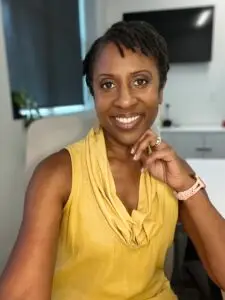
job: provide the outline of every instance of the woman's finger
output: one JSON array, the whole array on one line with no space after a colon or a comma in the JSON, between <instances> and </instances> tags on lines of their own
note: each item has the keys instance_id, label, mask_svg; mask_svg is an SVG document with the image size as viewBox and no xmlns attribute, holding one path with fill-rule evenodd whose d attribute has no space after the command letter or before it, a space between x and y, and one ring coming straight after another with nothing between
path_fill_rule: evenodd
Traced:
<instances>
[{"instance_id":1,"label":"woman's finger","mask_svg":"<svg viewBox=\"0 0 225 300\"><path fill-rule=\"evenodd\" d=\"M168 147L169 148L165 148L159 151L152 152L145 160L144 165L145 168L149 168L147 167L150 166L157 160L161 160L167 163L169 163L175 160L176 159L176 155L175 152Z\"/></svg>"},{"instance_id":2,"label":"woman's finger","mask_svg":"<svg viewBox=\"0 0 225 300\"><path fill-rule=\"evenodd\" d=\"M148 152L149 150L149 139L147 138L145 138L142 142L141 141L137 147L135 154L133 158L135 160L139 160L141 156L144 152Z\"/></svg>"},{"instance_id":3,"label":"woman's finger","mask_svg":"<svg viewBox=\"0 0 225 300\"><path fill-rule=\"evenodd\" d=\"M150 150L155 151L161 150L169 146L160 139L162 138L160 138L153 133L151 132L147 132L143 137L135 146L133 154L134 154L134 160L139 160L142 154L147 151L148 155Z\"/></svg>"},{"instance_id":4,"label":"woman's finger","mask_svg":"<svg viewBox=\"0 0 225 300\"><path fill-rule=\"evenodd\" d=\"M140 144L140 142L141 144L143 140L144 141L146 137L146 131L138 140L133 146L131 150L131 154L134 155L136 152Z\"/></svg>"}]
</instances>

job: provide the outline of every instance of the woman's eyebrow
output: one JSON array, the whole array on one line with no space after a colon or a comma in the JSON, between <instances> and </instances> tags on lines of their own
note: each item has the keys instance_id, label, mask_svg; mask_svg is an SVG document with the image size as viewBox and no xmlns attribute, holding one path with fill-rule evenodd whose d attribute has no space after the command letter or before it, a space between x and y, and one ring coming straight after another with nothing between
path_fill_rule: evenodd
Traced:
<instances>
[{"instance_id":1,"label":"woman's eyebrow","mask_svg":"<svg viewBox=\"0 0 225 300\"><path fill-rule=\"evenodd\" d=\"M149 75L153 75L152 74L149 70L145 69L143 69L129 73L132 75L136 75L140 73L148 73ZM116 74L110 73L102 73L98 75L97 78L106 77L116 77Z\"/></svg>"}]
</instances>

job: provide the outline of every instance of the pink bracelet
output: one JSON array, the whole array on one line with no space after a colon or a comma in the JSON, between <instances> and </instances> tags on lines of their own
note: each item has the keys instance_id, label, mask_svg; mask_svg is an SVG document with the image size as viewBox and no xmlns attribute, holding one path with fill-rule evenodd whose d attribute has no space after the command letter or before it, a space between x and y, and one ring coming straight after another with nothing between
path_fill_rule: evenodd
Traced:
<instances>
[{"instance_id":1,"label":"pink bracelet","mask_svg":"<svg viewBox=\"0 0 225 300\"><path fill-rule=\"evenodd\" d=\"M183 201L187 200L188 199L194 195L200 190L203 188L206 188L206 186L205 184L199 176L194 176L196 177L196 181L192 187L187 190L182 192L178 192L178 193L174 191L174 193L177 199Z\"/></svg>"}]
</instances>

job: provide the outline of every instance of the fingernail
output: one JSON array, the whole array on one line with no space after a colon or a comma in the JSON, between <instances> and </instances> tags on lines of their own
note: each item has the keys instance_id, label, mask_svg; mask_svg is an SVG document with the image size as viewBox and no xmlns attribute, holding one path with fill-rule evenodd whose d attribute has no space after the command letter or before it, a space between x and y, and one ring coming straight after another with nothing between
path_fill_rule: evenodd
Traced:
<instances>
[{"instance_id":1,"label":"fingernail","mask_svg":"<svg viewBox=\"0 0 225 300\"><path fill-rule=\"evenodd\" d=\"M136 155L138 154L134 155L133 160L138 160L138 155Z\"/></svg>"},{"instance_id":2,"label":"fingernail","mask_svg":"<svg viewBox=\"0 0 225 300\"><path fill-rule=\"evenodd\" d=\"M141 169L141 173L144 173L146 169L144 167Z\"/></svg>"},{"instance_id":3,"label":"fingernail","mask_svg":"<svg viewBox=\"0 0 225 300\"><path fill-rule=\"evenodd\" d=\"M133 147L131 150L131 154L133 155L135 151Z\"/></svg>"}]
</instances>

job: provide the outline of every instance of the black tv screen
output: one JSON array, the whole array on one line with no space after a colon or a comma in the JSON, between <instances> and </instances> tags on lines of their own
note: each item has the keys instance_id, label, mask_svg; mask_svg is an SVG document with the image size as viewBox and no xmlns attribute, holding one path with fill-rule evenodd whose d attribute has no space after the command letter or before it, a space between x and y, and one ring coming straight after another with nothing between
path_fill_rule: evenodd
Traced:
<instances>
[{"instance_id":1,"label":"black tv screen","mask_svg":"<svg viewBox=\"0 0 225 300\"><path fill-rule=\"evenodd\" d=\"M169 52L170 62L174 63L193 62L206 62L211 60L212 56L212 42L213 30L214 6L203 7L171 10L154 11L150 11L130 13L126 13L122 16L125 21L138 20L146 21L155 27L160 34L164 37L167 43Z\"/></svg>"}]
</instances>

